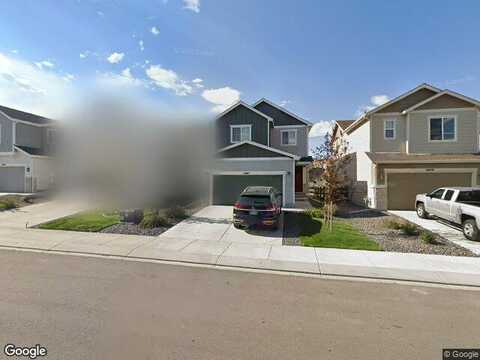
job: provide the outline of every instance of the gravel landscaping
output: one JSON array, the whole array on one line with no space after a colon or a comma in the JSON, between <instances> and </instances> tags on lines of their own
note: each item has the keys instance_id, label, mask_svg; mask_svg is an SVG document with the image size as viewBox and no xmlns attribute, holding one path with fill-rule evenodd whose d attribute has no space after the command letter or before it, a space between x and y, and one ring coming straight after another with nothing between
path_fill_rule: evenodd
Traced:
<instances>
[{"instance_id":1,"label":"gravel landscaping","mask_svg":"<svg viewBox=\"0 0 480 360\"><path fill-rule=\"evenodd\" d=\"M439 255L462 256L475 257L476 255L470 251L447 240L435 234L434 244L427 243L422 240L420 235L423 229L418 226L418 234L412 235L406 235L400 230L391 229L386 225L390 221L394 221L403 223L407 221L384 212L363 208L350 204L345 204L340 207L335 220L345 221L368 236L372 240L379 244L383 251L407 253L435 254ZM296 221L295 214L289 213L284 213L284 234L283 245L302 245L299 237L300 229Z\"/></svg>"},{"instance_id":2,"label":"gravel landscaping","mask_svg":"<svg viewBox=\"0 0 480 360\"><path fill-rule=\"evenodd\" d=\"M179 222L171 222L170 226L162 227L157 227L149 229L143 228L138 225L131 223L121 223L113 225L102 230L99 232L104 233L120 234L133 235L157 236L164 232L174 225Z\"/></svg>"}]
</instances>

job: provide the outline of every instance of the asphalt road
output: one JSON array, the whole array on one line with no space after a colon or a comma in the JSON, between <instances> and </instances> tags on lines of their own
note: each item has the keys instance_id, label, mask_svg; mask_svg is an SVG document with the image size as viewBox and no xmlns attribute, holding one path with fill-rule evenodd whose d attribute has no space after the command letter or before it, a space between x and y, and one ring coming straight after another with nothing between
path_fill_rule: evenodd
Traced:
<instances>
[{"instance_id":1,"label":"asphalt road","mask_svg":"<svg viewBox=\"0 0 480 360\"><path fill-rule=\"evenodd\" d=\"M480 292L405 285L333 280L231 271L106 259L0 250L0 341L2 354L4 344L29 345L41 344L47 348L49 359L263 359L441 359L442 347L480 347Z\"/></svg>"}]
</instances>

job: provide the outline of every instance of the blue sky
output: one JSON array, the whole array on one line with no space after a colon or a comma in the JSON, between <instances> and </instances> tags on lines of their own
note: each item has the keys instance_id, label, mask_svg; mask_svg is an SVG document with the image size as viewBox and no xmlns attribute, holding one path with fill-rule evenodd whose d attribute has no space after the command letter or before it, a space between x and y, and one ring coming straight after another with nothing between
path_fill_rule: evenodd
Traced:
<instances>
[{"instance_id":1,"label":"blue sky","mask_svg":"<svg viewBox=\"0 0 480 360\"><path fill-rule=\"evenodd\" d=\"M395 96L423 82L457 91L480 99L480 55L478 17L480 1L331 1L309 0L290 1L274 0L161 0L143 1L82 0L60 1L18 0L0 2L2 21L0 25L0 104L54 116L97 87L111 91L132 92L169 110L213 114L239 98L250 103L264 96L315 123L335 119L352 119L365 109ZM312 132L312 136L321 134L325 126L317 125Z\"/></svg>"}]
</instances>

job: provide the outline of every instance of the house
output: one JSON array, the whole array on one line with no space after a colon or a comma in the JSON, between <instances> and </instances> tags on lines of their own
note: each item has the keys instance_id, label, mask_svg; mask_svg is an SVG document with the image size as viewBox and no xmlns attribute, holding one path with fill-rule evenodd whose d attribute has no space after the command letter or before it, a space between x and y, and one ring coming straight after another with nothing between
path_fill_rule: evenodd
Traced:
<instances>
[{"instance_id":1,"label":"house","mask_svg":"<svg viewBox=\"0 0 480 360\"><path fill-rule=\"evenodd\" d=\"M427 84L422 84L384 104L369 111L358 119L349 123L337 122L334 127L335 141L346 141L352 158L349 168L350 184L350 198L355 203L379 209L414 209L415 194L429 192L439 186L476 186L479 182L480 157L479 153L480 119L480 103L476 100L449 90L443 90Z\"/></svg>"},{"instance_id":2,"label":"house","mask_svg":"<svg viewBox=\"0 0 480 360\"><path fill-rule=\"evenodd\" d=\"M230 205L235 202L243 189L251 185L272 186L282 193L282 201L284 206L293 206L295 202L295 194L307 192L308 182L306 167L312 160L309 154L308 134L313 124L266 99L262 99L251 105L239 101L227 109L216 118L215 122L216 144L216 158L210 172L210 204Z\"/></svg>"},{"instance_id":3,"label":"house","mask_svg":"<svg viewBox=\"0 0 480 360\"><path fill-rule=\"evenodd\" d=\"M33 192L47 189L53 181L53 159L49 156L55 150L56 132L55 121L36 115L6 107L0 105L0 192Z\"/></svg>"}]
</instances>

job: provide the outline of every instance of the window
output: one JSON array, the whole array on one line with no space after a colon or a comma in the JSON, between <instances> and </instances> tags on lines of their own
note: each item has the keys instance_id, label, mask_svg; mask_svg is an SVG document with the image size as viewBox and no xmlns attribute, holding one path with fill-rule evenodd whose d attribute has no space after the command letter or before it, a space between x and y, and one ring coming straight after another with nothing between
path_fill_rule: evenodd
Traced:
<instances>
[{"instance_id":1,"label":"window","mask_svg":"<svg viewBox=\"0 0 480 360\"><path fill-rule=\"evenodd\" d=\"M231 143L236 143L246 141L251 141L251 125L231 125L230 129L231 131Z\"/></svg>"},{"instance_id":2,"label":"window","mask_svg":"<svg viewBox=\"0 0 480 360\"><path fill-rule=\"evenodd\" d=\"M297 144L297 130L281 130L281 145L290 145L292 146Z\"/></svg>"},{"instance_id":3,"label":"window","mask_svg":"<svg viewBox=\"0 0 480 360\"><path fill-rule=\"evenodd\" d=\"M452 116L440 116L438 117L431 117L429 120L429 141L456 141L456 118Z\"/></svg>"},{"instance_id":4,"label":"window","mask_svg":"<svg viewBox=\"0 0 480 360\"><path fill-rule=\"evenodd\" d=\"M47 144L52 145L54 145L56 142L56 130L54 129L47 129L46 135L47 139Z\"/></svg>"},{"instance_id":5,"label":"window","mask_svg":"<svg viewBox=\"0 0 480 360\"><path fill-rule=\"evenodd\" d=\"M395 132L395 128L396 120L394 119L384 120L384 138L387 139L391 140L395 139L396 135Z\"/></svg>"},{"instance_id":6,"label":"window","mask_svg":"<svg viewBox=\"0 0 480 360\"><path fill-rule=\"evenodd\" d=\"M437 199L441 199L443 194L445 190L446 189L439 189L437 190L436 190L431 193L430 192L430 197L433 198Z\"/></svg>"},{"instance_id":7,"label":"window","mask_svg":"<svg viewBox=\"0 0 480 360\"><path fill-rule=\"evenodd\" d=\"M447 201L451 200L452 196L453 196L454 192L453 190L447 190L444 196L444 200L449 200Z\"/></svg>"},{"instance_id":8,"label":"window","mask_svg":"<svg viewBox=\"0 0 480 360\"><path fill-rule=\"evenodd\" d=\"M468 203L473 203L477 204L480 203L480 191L478 190L471 190L469 191L460 191L458 196L456 200L457 202Z\"/></svg>"}]
</instances>

